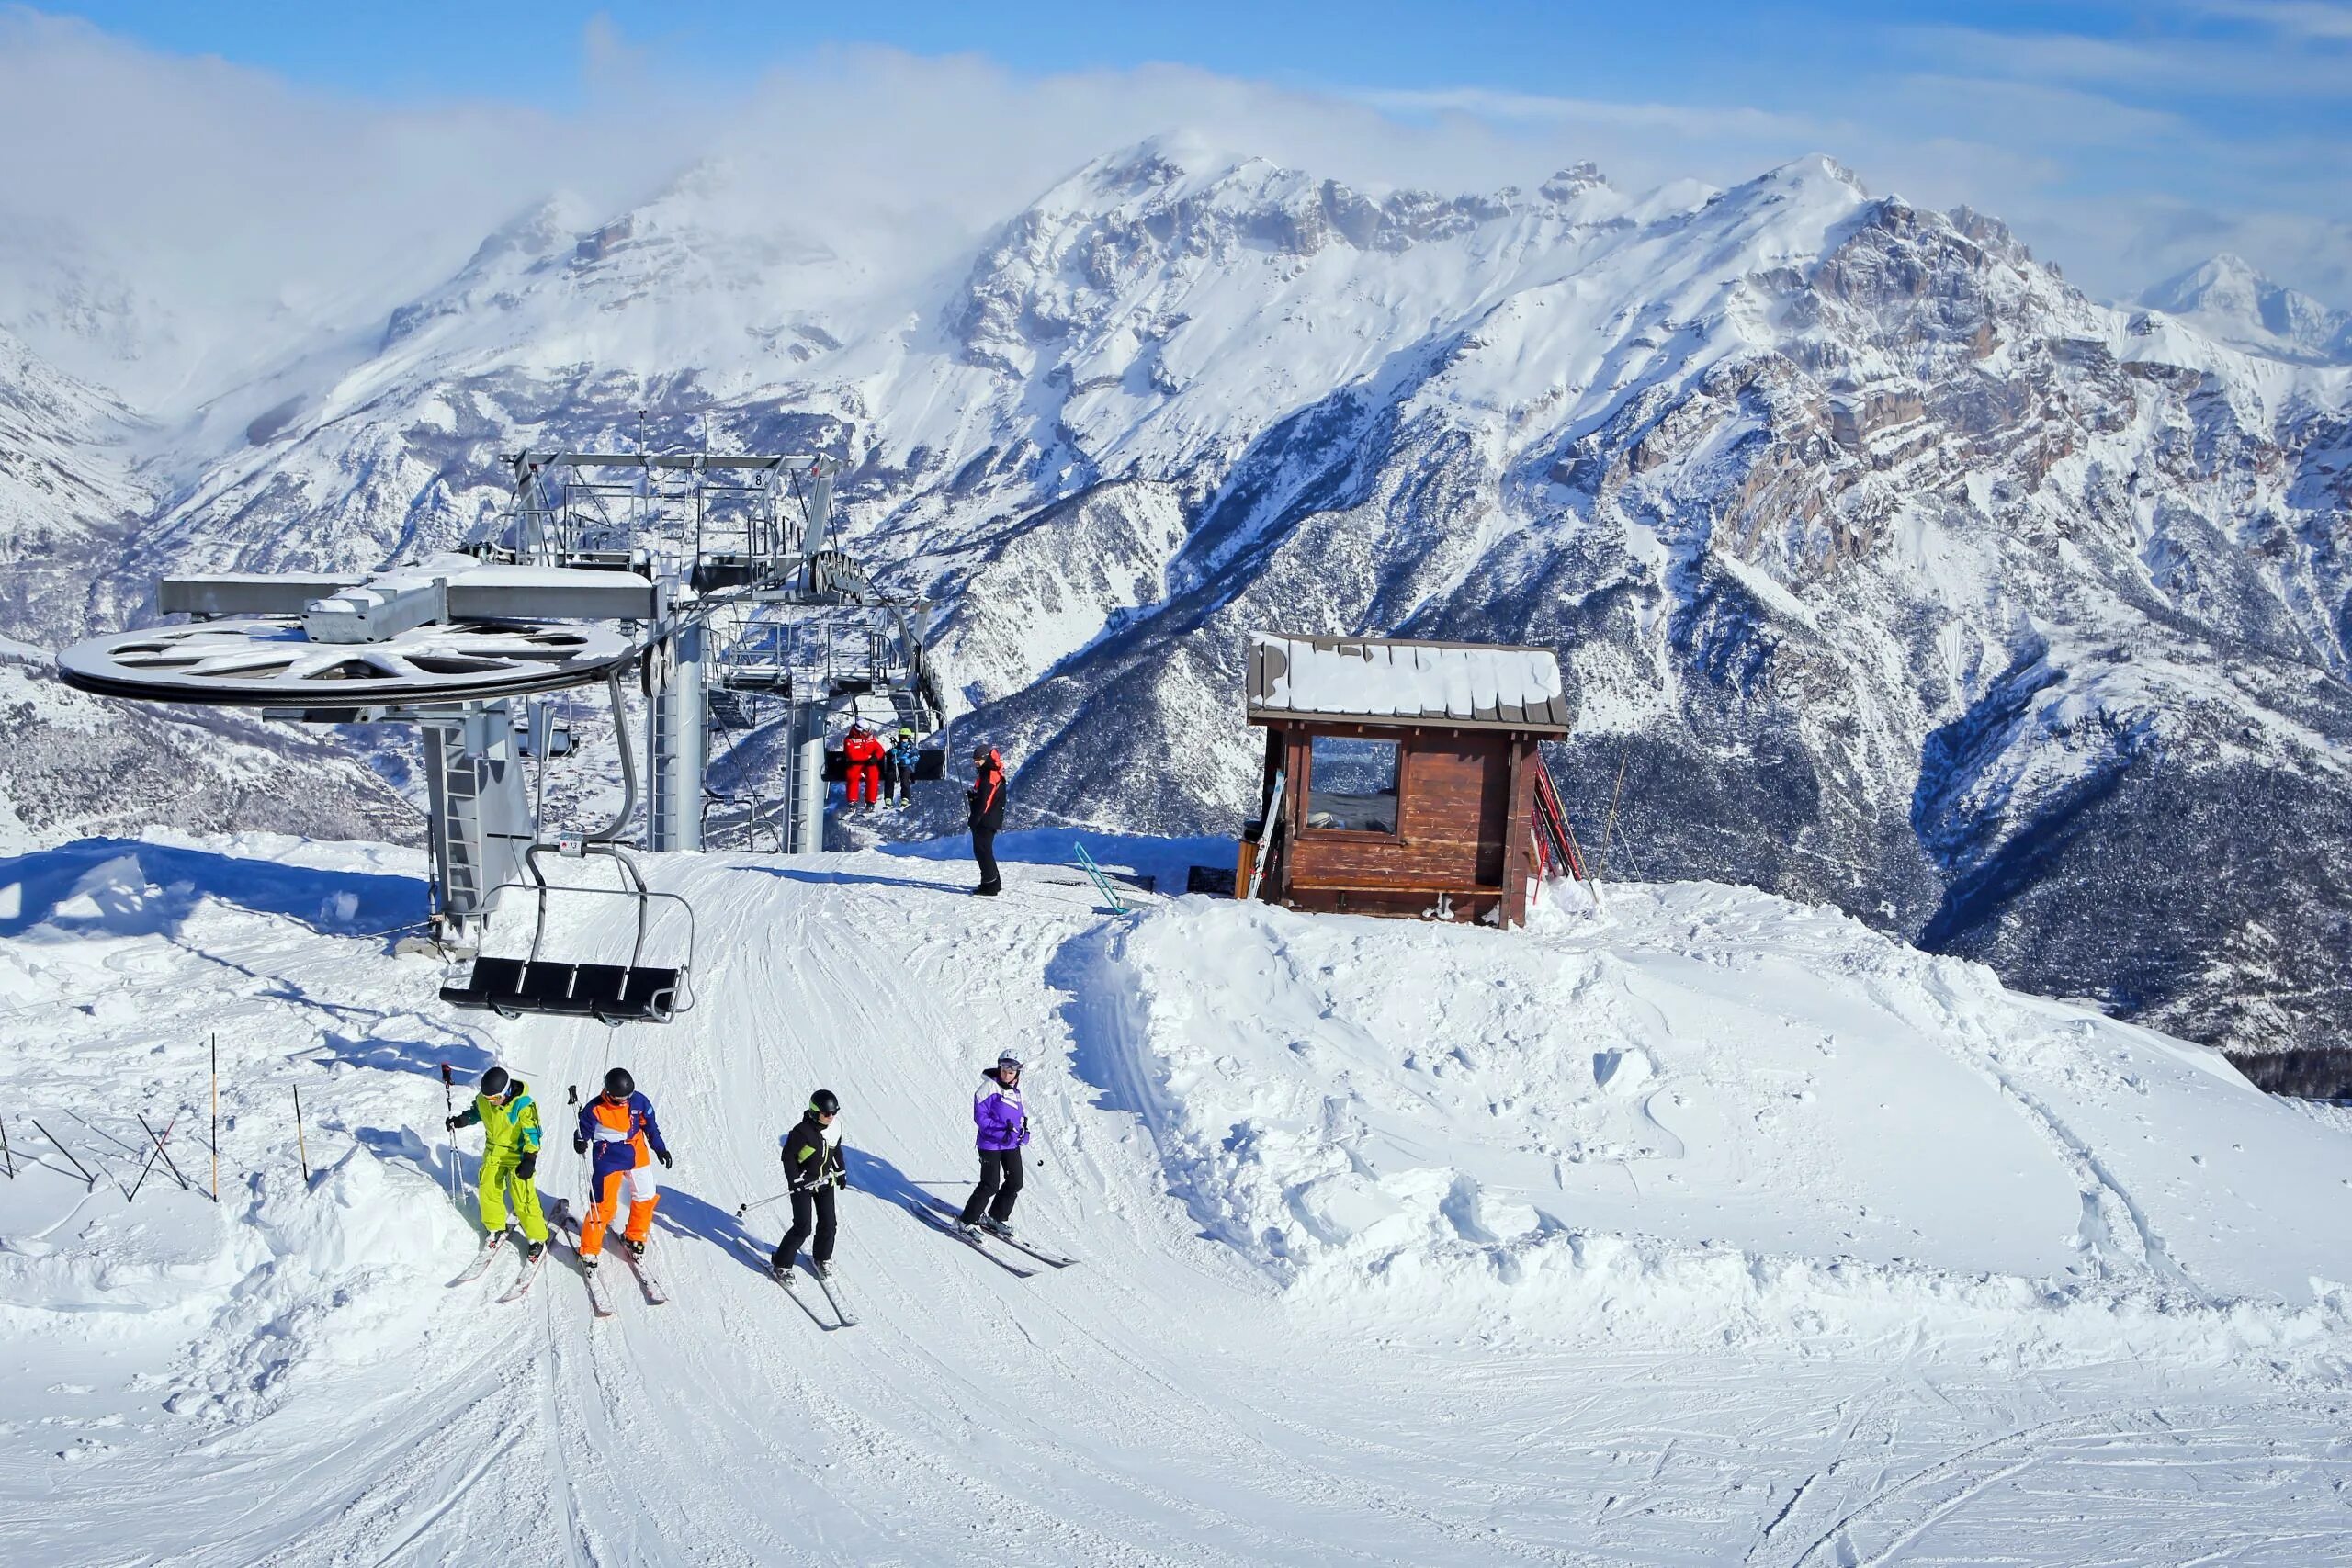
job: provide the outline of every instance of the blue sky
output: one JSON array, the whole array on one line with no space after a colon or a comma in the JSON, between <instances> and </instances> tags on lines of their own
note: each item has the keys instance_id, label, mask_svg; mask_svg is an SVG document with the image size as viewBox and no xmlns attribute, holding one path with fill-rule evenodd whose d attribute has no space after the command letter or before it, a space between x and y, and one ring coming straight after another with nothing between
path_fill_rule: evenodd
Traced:
<instances>
[{"instance_id":1,"label":"blue sky","mask_svg":"<svg viewBox=\"0 0 2352 1568\"><path fill-rule=\"evenodd\" d=\"M1685 175L1724 184L1807 150L1838 155L1876 189L1995 211L2096 292L2116 297L2225 248L2336 304L2352 305L2352 181L2342 149L2352 126L2352 0L2177 0L2149 4L1682 5L1283 3L1122 6L1046 0L846 6L676 0L665 5L278 5L129 1L0 12L0 55L14 56L36 101L49 51L94 73L28 133L69 121L119 75L128 97L199 100L208 84L222 94L214 119L265 100L356 148L415 145L430 121L510 139L514 190L492 189L498 152L468 157L440 209L466 223L541 175L577 186L622 166L689 158L729 106L798 99L828 106L828 152L970 221L1139 131L1183 121L1359 181L1493 186L1588 155L1625 185ZM0 172L0 206L39 207L40 172ZM613 148L596 168L563 168L565 146ZM430 195L427 175L403 165L384 188ZM138 157L119 126L96 125L84 137ZM0 135L9 132L7 69L0 62ZM256 130L254 157L288 156ZM931 163L959 171L922 189Z\"/></svg>"}]
</instances>

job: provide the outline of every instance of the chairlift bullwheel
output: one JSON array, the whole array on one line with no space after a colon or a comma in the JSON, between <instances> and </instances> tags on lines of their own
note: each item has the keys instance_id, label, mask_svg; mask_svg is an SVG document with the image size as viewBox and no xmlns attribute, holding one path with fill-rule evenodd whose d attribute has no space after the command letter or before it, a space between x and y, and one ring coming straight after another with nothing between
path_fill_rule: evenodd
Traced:
<instances>
[{"instance_id":1,"label":"chairlift bullwheel","mask_svg":"<svg viewBox=\"0 0 2352 1568\"><path fill-rule=\"evenodd\" d=\"M316 642L290 617L241 617L110 634L73 646L58 655L59 674L70 686L110 695L227 706L347 707L398 702L490 700L577 686L592 681L632 657L631 642L616 627L566 623L487 622L424 625L376 643Z\"/></svg>"}]
</instances>

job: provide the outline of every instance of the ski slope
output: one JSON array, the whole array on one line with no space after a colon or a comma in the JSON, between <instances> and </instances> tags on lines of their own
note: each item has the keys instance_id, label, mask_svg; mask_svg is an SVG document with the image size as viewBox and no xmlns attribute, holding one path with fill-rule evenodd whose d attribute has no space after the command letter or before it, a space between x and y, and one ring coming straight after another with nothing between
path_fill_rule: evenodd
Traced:
<instances>
[{"instance_id":1,"label":"ski slope","mask_svg":"<svg viewBox=\"0 0 2352 1568\"><path fill-rule=\"evenodd\" d=\"M2348 1129L2255 1094L2208 1054L2070 1006L2005 993L1984 969L1911 953L1833 913L1713 885L1631 886L1512 934L1149 897L1114 918L1067 864L1068 834L1009 835L1005 898L974 900L954 845L804 858L648 857L657 884L692 897L701 919L695 1008L669 1028L451 1014L436 964L390 956L385 932L422 908L421 865L407 852L262 838L90 841L0 863L0 1073L17 1179L0 1186L0 1562L35 1563L1514 1562L2324 1562L2352 1556L2352 1201ZM673 1150L653 1247L673 1302L650 1306L616 1261L601 1324L561 1251L521 1303L495 1306L514 1261L467 1286L474 1132L450 1165L437 1064L470 1078L494 1059L525 1075L554 1123L540 1188L579 1199L561 1102L621 1063L655 1100ZM975 1075L1007 1045L1029 1059L1035 1168L1016 1220L1084 1261L1023 1280L915 1221L902 1201L967 1190ZM851 1176L837 1264L859 1325L829 1330L763 1273L782 1220L776 1150L810 1089L840 1092ZM143 1111L202 1189L207 1036L218 1032L222 1078L221 1204L155 1170L130 1203ZM1172 885L1217 845L1088 840L1102 859ZM577 954L625 939L604 913L560 933ZM37 1116L98 1179L88 1188L28 1127Z\"/></svg>"}]
</instances>

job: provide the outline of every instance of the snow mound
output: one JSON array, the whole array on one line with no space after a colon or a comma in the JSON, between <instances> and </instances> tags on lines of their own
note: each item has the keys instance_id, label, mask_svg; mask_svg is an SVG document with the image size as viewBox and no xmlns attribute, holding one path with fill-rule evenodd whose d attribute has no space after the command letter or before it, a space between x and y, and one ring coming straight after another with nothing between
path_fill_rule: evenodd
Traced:
<instances>
[{"instance_id":1,"label":"snow mound","mask_svg":"<svg viewBox=\"0 0 2352 1568\"><path fill-rule=\"evenodd\" d=\"M1295 1291L1414 1314L1736 1333L1887 1335L1914 1320L2094 1354L2151 1329L2222 1355L2248 1342L2340 1349L2346 1296L2312 1269L2352 1256L2352 1144L2251 1089L2214 1055L2062 1004L2010 994L1981 965L1917 953L1834 913L1706 884L1620 889L1604 919L1551 913L1525 934L1306 915L1188 898L1111 937L1100 953L1101 983L1126 999L1096 1075L1149 1123L1171 1184L1201 1225Z\"/></svg>"}]
</instances>

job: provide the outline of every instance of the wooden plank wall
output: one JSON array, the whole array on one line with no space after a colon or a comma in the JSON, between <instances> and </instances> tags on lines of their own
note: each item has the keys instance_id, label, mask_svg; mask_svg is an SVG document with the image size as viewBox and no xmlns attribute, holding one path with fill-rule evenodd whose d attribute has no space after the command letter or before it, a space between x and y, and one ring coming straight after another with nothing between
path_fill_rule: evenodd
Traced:
<instances>
[{"instance_id":1,"label":"wooden plank wall","mask_svg":"<svg viewBox=\"0 0 2352 1568\"><path fill-rule=\"evenodd\" d=\"M1503 902L1510 918L1523 918L1523 896L1511 909L1506 877L1512 853L1512 795L1520 773L1514 758L1529 743L1523 737L1491 731L1329 726L1285 730L1282 755L1291 781L1286 798L1285 845L1273 896L1300 907L1419 915L1444 889L1457 919L1476 919ZM1305 806L1310 787L1310 736L1317 732L1400 741L1400 831L1396 838L1305 829Z\"/></svg>"}]
</instances>

